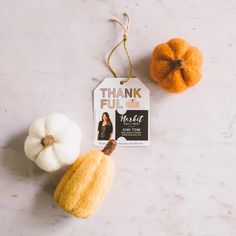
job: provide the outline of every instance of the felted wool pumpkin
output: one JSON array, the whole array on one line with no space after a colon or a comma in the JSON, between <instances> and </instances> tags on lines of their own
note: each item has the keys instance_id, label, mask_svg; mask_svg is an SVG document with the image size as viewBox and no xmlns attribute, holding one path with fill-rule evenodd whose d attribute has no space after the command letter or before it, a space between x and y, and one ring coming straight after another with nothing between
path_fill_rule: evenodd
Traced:
<instances>
[{"instance_id":1,"label":"felted wool pumpkin","mask_svg":"<svg viewBox=\"0 0 236 236\"><path fill-rule=\"evenodd\" d=\"M80 153L81 130L79 126L71 121L65 116L62 114L55 113L43 118L36 120L31 126L29 130L29 134L26 139L24 147L26 156L33 161L42 169L46 171L55 171L62 167L62 166L72 164L77 158Z\"/></svg>"},{"instance_id":2,"label":"felted wool pumpkin","mask_svg":"<svg viewBox=\"0 0 236 236\"><path fill-rule=\"evenodd\" d=\"M173 93L177 93L185 91L188 87L192 87L200 80L202 75L201 71L201 67L203 59L200 51L195 47L190 46L185 40L179 38L175 38L165 43L158 45L154 50L152 55L152 59L150 68L150 72L152 79L160 85L164 89L168 91Z\"/></svg>"},{"instance_id":3,"label":"felted wool pumpkin","mask_svg":"<svg viewBox=\"0 0 236 236\"><path fill-rule=\"evenodd\" d=\"M114 171L115 170L113 161L110 156L112 152L116 146L116 140L110 140L107 144L102 151L96 149L88 152L80 156L78 160L70 167L60 181L54 193L54 199L64 210L77 217L84 218L91 216L98 207L99 207L108 191L109 190L113 179Z\"/></svg>"}]
</instances>

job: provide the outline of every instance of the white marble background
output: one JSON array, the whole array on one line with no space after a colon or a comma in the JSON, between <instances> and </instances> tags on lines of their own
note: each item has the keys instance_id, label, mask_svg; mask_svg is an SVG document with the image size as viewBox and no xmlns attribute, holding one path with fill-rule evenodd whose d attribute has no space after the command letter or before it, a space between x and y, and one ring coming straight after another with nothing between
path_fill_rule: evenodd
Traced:
<instances>
[{"instance_id":1,"label":"white marble background","mask_svg":"<svg viewBox=\"0 0 236 236\"><path fill-rule=\"evenodd\" d=\"M103 0L0 0L0 147L0 235L9 236L47 235L66 236L132 236L236 236L236 67L236 2L232 0L180 0L113 1ZM92 91L102 79L111 75L104 64L105 56L121 35L118 27L107 21L111 16L121 17L124 11L128 12L132 18L131 29L128 42L134 66L134 74L143 80L151 92L151 146L146 148L119 148L113 156L116 166L116 174L113 186L105 202L94 217L86 220L81 220L70 216L57 207L52 198L52 193L63 171L56 173L48 174L40 170L24 156L23 145L29 125L34 119L53 112L62 112L81 125L83 131L82 152L86 151L93 147ZM155 45L174 37L182 37L201 49L204 55L203 78L199 85L180 95L171 95L161 90L150 79L148 71L151 51ZM126 61L121 53L113 60L122 76L126 73Z\"/></svg>"}]
</instances>

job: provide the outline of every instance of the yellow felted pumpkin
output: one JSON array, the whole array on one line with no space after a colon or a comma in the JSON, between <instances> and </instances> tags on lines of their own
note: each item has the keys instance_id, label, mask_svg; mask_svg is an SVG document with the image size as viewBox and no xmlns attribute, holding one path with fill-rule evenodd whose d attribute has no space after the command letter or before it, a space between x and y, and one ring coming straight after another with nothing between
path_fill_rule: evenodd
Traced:
<instances>
[{"instance_id":1,"label":"yellow felted pumpkin","mask_svg":"<svg viewBox=\"0 0 236 236\"><path fill-rule=\"evenodd\" d=\"M160 85L164 89L170 92L174 93L178 93L184 91L189 87L194 86L201 78L201 67L203 59L200 51L195 47L190 46L185 40L179 38L175 38L165 43L158 45L154 50L152 55L152 59L151 63L150 72L152 79Z\"/></svg>"},{"instance_id":2,"label":"yellow felted pumpkin","mask_svg":"<svg viewBox=\"0 0 236 236\"><path fill-rule=\"evenodd\" d=\"M70 167L60 181L54 193L54 198L57 203L66 211L78 217L84 218L91 216L97 208L102 202L111 185L115 169L113 161L110 156L112 152L116 146L116 140L109 140L107 144L102 151L96 149L88 152L80 156L78 160Z\"/></svg>"}]
</instances>

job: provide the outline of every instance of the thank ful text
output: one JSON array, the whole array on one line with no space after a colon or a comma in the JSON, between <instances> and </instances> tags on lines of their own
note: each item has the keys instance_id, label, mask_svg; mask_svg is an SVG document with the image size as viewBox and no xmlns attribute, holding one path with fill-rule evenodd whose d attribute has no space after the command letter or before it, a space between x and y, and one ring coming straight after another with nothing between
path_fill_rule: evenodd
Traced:
<instances>
[{"instance_id":1,"label":"thank ful text","mask_svg":"<svg viewBox=\"0 0 236 236\"><path fill-rule=\"evenodd\" d=\"M123 109L123 107L120 103L120 98L141 98L141 88L124 88L126 89L118 88L120 89L112 88L100 88L101 93L101 97L100 106L103 110L103 108L116 109Z\"/></svg>"}]
</instances>

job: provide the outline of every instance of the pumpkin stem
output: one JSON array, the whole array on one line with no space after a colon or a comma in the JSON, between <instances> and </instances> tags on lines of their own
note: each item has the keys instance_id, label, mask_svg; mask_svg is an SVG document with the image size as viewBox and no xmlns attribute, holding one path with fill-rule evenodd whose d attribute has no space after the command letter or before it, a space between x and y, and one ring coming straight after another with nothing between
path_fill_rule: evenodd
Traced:
<instances>
[{"instance_id":1,"label":"pumpkin stem","mask_svg":"<svg viewBox=\"0 0 236 236\"><path fill-rule=\"evenodd\" d=\"M52 145L53 145L54 141L54 139L52 135L47 135L45 138L41 139L41 143L43 146L44 147L48 147Z\"/></svg>"},{"instance_id":2,"label":"pumpkin stem","mask_svg":"<svg viewBox=\"0 0 236 236\"><path fill-rule=\"evenodd\" d=\"M109 156L110 156L116 147L117 143L116 140L112 139L108 141L106 145L102 150L103 153Z\"/></svg>"},{"instance_id":3,"label":"pumpkin stem","mask_svg":"<svg viewBox=\"0 0 236 236\"><path fill-rule=\"evenodd\" d=\"M184 61L182 59L178 59L173 61L172 60L172 65L174 69L178 69L183 68L184 64Z\"/></svg>"}]
</instances>

